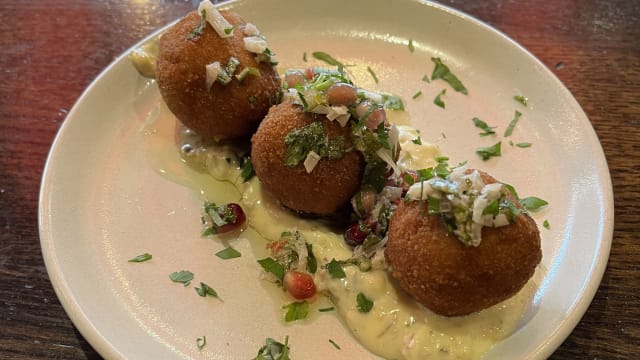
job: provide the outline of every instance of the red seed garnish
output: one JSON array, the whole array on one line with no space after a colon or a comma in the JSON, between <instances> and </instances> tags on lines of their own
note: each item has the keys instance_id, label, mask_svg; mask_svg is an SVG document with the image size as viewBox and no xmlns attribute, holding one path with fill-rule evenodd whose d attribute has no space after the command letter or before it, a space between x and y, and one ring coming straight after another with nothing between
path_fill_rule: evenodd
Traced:
<instances>
[{"instance_id":1,"label":"red seed garnish","mask_svg":"<svg viewBox=\"0 0 640 360\"><path fill-rule=\"evenodd\" d=\"M228 222L228 223L217 228L217 233L223 233L231 231L243 225L246 219L244 212L241 207L241 206L235 203L229 203L219 208L218 214L224 219L226 214L232 213L235 218L233 221Z\"/></svg>"},{"instance_id":2,"label":"red seed garnish","mask_svg":"<svg viewBox=\"0 0 640 360\"><path fill-rule=\"evenodd\" d=\"M316 289L314 281L311 275L306 273L295 271L288 271L285 275L283 281L284 288L296 299L301 300L308 299L314 296L316 292Z\"/></svg>"}]
</instances>

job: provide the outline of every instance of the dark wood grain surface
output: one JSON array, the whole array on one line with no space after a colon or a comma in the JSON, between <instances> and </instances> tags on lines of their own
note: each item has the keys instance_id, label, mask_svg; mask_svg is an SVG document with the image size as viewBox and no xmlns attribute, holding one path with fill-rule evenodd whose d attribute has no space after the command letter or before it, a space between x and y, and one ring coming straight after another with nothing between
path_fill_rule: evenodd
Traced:
<instances>
[{"instance_id":1,"label":"dark wood grain surface","mask_svg":"<svg viewBox=\"0 0 640 360\"><path fill-rule=\"evenodd\" d=\"M75 0L19 1L2 0L0 4L0 359L62 358L67 359L100 358L75 328L57 299L47 275L40 249L37 219L39 185L47 154L54 137L69 110L85 88L115 57L154 30L184 14L198 4L194 1ZM590 307L574 331L554 354L552 359L635 359L640 357L640 224L640 202L637 195L640 188L640 16L640 1L596 0L519 1L505 0L472 1L448 0L442 2L491 24L527 48L558 76L574 95L587 114L602 144L610 168L615 200L615 226L609 263L601 285Z\"/></svg>"}]
</instances>

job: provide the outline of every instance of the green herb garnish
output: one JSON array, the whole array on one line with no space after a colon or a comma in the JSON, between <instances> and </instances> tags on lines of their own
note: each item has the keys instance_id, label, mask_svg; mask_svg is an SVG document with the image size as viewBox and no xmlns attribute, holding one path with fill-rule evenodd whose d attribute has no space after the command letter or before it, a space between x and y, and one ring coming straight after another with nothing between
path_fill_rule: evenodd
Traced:
<instances>
[{"instance_id":1,"label":"green herb garnish","mask_svg":"<svg viewBox=\"0 0 640 360\"><path fill-rule=\"evenodd\" d=\"M408 47L411 53L412 51L412 54L415 50L415 47L412 39L410 39L408 43Z\"/></svg>"},{"instance_id":2,"label":"green herb garnish","mask_svg":"<svg viewBox=\"0 0 640 360\"><path fill-rule=\"evenodd\" d=\"M219 251L214 255L224 260L241 257L241 253L235 249L231 247L228 247L224 249Z\"/></svg>"},{"instance_id":3,"label":"green herb garnish","mask_svg":"<svg viewBox=\"0 0 640 360\"><path fill-rule=\"evenodd\" d=\"M419 91L415 93L412 97L412 99L415 99L422 95L422 91Z\"/></svg>"},{"instance_id":4,"label":"green herb garnish","mask_svg":"<svg viewBox=\"0 0 640 360\"><path fill-rule=\"evenodd\" d=\"M134 263L144 262L152 259L152 255L147 253L145 253L128 260L128 262L136 262Z\"/></svg>"},{"instance_id":5,"label":"green herb garnish","mask_svg":"<svg viewBox=\"0 0 640 360\"><path fill-rule=\"evenodd\" d=\"M219 298L217 292L212 288L206 284L202 282L200 282L200 288L195 287L195 289L199 296L204 297L208 296L212 297Z\"/></svg>"},{"instance_id":6,"label":"green herb garnish","mask_svg":"<svg viewBox=\"0 0 640 360\"><path fill-rule=\"evenodd\" d=\"M514 145L520 148L528 148L532 146L532 143L524 142L519 142L521 143L517 143Z\"/></svg>"},{"instance_id":7,"label":"green herb garnish","mask_svg":"<svg viewBox=\"0 0 640 360\"><path fill-rule=\"evenodd\" d=\"M313 252L313 249L312 244L308 243L305 242L305 247L306 245L308 255L307 258L307 263L306 268L309 273L314 274L316 273L317 269L317 260Z\"/></svg>"},{"instance_id":8,"label":"green herb garnish","mask_svg":"<svg viewBox=\"0 0 640 360\"><path fill-rule=\"evenodd\" d=\"M545 219L543 223L543 227L547 229L550 229L550 225L548 221L548 220Z\"/></svg>"},{"instance_id":9,"label":"green herb garnish","mask_svg":"<svg viewBox=\"0 0 640 360\"><path fill-rule=\"evenodd\" d=\"M255 173L252 165L251 158L250 156L246 156L241 159L240 168L240 175L243 180L243 182L247 182L248 181L255 176Z\"/></svg>"},{"instance_id":10,"label":"green herb garnish","mask_svg":"<svg viewBox=\"0 0 640 360\"><path fill-rule=\"evenodd\" d=\"M203 349L206 345L206 336L201 337L203 338L197 338L196 340L196 344L199 351L203 350Z\"/></svg>"},{"instance_id":11,"label":"green herb garnish","mask_svg":"<svg viewBox=\"0 0 640 360\"><path fill-rule=\"evenodd\" d=\"M242 70L241 70L239 74L235 75L236 79L241 82L249 75L254 76L260 77L261 75L259 69L255 67L246 67Z\"/></svg>"},{"instance_id":12,"label":"green herb garnish","mask_svg":"<svg viewBox=\"0 0 640 360\"><path fill-rule=\"evenodd\" d=\"M445 104L443 100L442 101L441 96L445 95L446 91L446 89L443 89L434 99L433 103L438 106L444 109L445 108Z\"/></svg>"},{"instance_id":13,"label":"green herb garnish","mask_svg":"<svg viewBox=\"0 0 640 360\"><path fill-rule=\"evenodd\" d=\"M341 350L341 347L335 342L331 339L329 339L329 341L336 349Z\"/></svg>"},{"instance_id":14,"label":"green herb garnish","mask_svg":"<svg viewBox=\"0 0 640 360\"><path fill-rule=\"evenodd\" d=\"M319 51L317 51L312 53L312 56L317 59L326 63L333 66L337 66L339 72L342 73L345 65L340 62L327 53Z\"/></svg>"},{"instance_id":15,"label":"green herb garnish","mask_svg":"<svg viewBox=\"0 0 640 360\"><path fill-rule=\"evenodd\" d=\"M515 100L525 106L527 106L528 102L528 98L522 95L515 95L514 98Z\"/></svg>"},{"instance_id":16,"label":"green herb garnish","mask_svg":"<svg viewBox=\"0 0 640 360\"><path fill-rule=\"evenodd\" d=\"M291 360L289 356L290 346L289 348L288 341L289 337L286 336L283 344L271 338L267 338L265 345L260 348L257 355L253 360Z\"/></svg>"},{"instance_id":17,"label":"green herb garnish","mask_svg":"<svg viewBox=\"0 0 640 360\"><path fill-rule=\"evenodd\" d=\"M194 274L192 272L183 270L182 271L174 272L169 275L169 278L174 282L176 282L184 284L184 286L188 286L193 279L194 278Z\"/></svg>"},{"instance_id":18,"label":"green herb garnish","mask_svg":"<svg viewBox=\"0 0 640 360\"><path fill-rule=\"evenodd\" d=\"M501 141L489 147L481 147L477 149L476 148L476 153L485 161L491 158L492 157L496 157L501 156Z\"/></svg>"},{"instance_id":19,"label":"green herb garnish","mask_svg":"<svg viewBox=\"0 0 640 360\"><path fill-rule=\"evenodd\" d=\"M525 198L519 200L521 204L526 210L531 211L536 211L545 206L548 205L548 202L542 199L541 199L534 196Z\"/></svg>"},{"instance_id":20,"label":"green herb garnish","mask_svg":"<svg viewBox=\"0 0 640 360\"><path fill-rule=\"evenodd\" d=\"M233 31L237 26L238 25L234 25L232 26L224 29L224 33L227 35L231 34Z\"/></svg>"},{"instance_id":21,"label":"green herb garnish","mask_svg":"<svg viewBox=\"0 0 640 360\"><path fill-rule=\"evenodd\" d=\"M442 79L448 83L455 91L460 92L466 95L468 91L459 79L451 72L447 66L443 64L440 58L430 58L435 63L435 67L433 71L431 76L431 80Z\"/></svg>"},{"instance_id":22,"label":"green herb garnish","mask_svg":"<svg viewBox=\"0 0 640 360\"><path fill-rule=\"evenodd\" d=\"M398 96L387 94L382 94L384 108L394 110L398 110L403 111L405 110L404 105L402 99Z\"/></svg>"},{"instance_id":23,"label":"green herb garnish","mask_svg":"<svg viewBox=\"0 0 640 360\"><path fill-rule=\"evenodd\" d=\"M345 149L345 142L344 137L340 136L331 139L326 136L322 127L322 123L318 121L314 121L308 125L298 129L293 130L287 134L284 141L287 146L284 162L288 167L293 167L304 161L312 150L322 158L334 159L338 159L343 156Z\"/></svg>"},{"instance_id":24,"label":"green herb garnish","mask_svg":"<svg viewBox=\"0 0 640 360\"><path fill-rule=\"evenodd\" d=\"M286 322L290 322L307 318L309 308L309 304L305 300L300 302L294 302L283 306L283 309L286 309L285 320Z\"/></svg>"},{"instance_id":25,"label":"green herb garnish","mask_svg":"<svg viewBox=\"0 0 640 360\"><path fill-rule=\"evenodd\" d=\"M506 130L505 129L504 137L509 137L512 133L519 119L522 114L518 111L516 110L513 118L510 122Z\"/></svg>"},{"instance_id":26,"label":"green herb garnish","mask_svg":"<svg viewBox=\"0 0 640 360\"><path fill-rule=\"evenodd\" d=\"M421 80L425 82L430 83L430 80L428 75L424 75Z\"/></svg>"},{"instance_id":27,"label":"green herb garnish","mask_svg":"<svg viewBox=\"0 0 640 360\"><path fill-rule=\"evenodd\" d=\"M412 142L413 143L417 145L422 145L422 142L420 136L419 136L416 138L411 140Z\"/></svg>"},{"instance_id":28,"label":"green herb garnish","mask_svg":"<svg viewBox=\"0 0 640 360\"><path fill-rule=\"evenodd\" d=\"M334 259L332 259L326 266L326 267L330 274L333 279L341 278L345 278L346 276L341 264L340 263Z\"/></svg>"},{"instance_id":29,"label":"green herb garnish","mask_svg":"<svg viewBox=\"0 0 640 360\"><path fill-rule=\"evenodd\" d=\"M377 84L379 81L375 73L371 67L367 66L367 70L372 77L375 83Z\"/></svg>"},{"instance_id":30,"label":"green herb garnish","mask_svg":"<svg viewBox=\"0 0 640 360\"><path fill-rule=\"evenodd\" d=\"M201 13L201 19L199 25L192 31L187 35L187 40L192 40L202 35L206 25L206 10L202 8Z\"/></svg>"},{"instance_id":31,"label":"green herb garnish","mask_svg":"<svg viewBox=\"0 0 640 360\"><path fill-rule=\"evenodd\" d=\"M269 258L262 259L257 261L262 267L265 271L272 274L282 283L284 277L285 271L285 267L272 258L268 257Z\"/></svg>"},{"instance_id":32,"label":"green herb garnish","mask_svg":"<svg viewBox=\"0 0 640 360\"><path fill-rule=\"evenodd\" d=\"M493 129L497 128L495 127L489 126L488 124L479 118L475 116L472 120L474 124L477 128L479 128L485 132L481 133L480 132L480 136L486 136L495 134L495 132Z\"/></svg>"},{"instance_id":33,"label":"green herb garnish","mask_svg":"<svg viewBox=\"0 0 640 360\"><path fill-rule=\"evenodd\" d=\"M362 313L369 313L372 308L374 304L372 300L368 299L361 291L357 296L356 298L358 311Z\"/></svg>"},{"instance_id":34,"label":"green herb garnish","mask_svg":"<svg viewBox=\"0 0 640 360\"><path fill-rule=\"evenodd\" d=\"M335 310L335 307L331 306L332 307L322 308L318 309L319 312L327 312Z\"/></svg>"},{"instance_id":35,"label":"green herb garnish","mask_svg":"<svg viewBox=\"0 0 640 360\"><path fill-rule=\"evenodd\" d=\"M307 52L303 52L303 56L302 58L304 62L305 62L309 61L307 59Z\"/></svg>"}]
</instances>

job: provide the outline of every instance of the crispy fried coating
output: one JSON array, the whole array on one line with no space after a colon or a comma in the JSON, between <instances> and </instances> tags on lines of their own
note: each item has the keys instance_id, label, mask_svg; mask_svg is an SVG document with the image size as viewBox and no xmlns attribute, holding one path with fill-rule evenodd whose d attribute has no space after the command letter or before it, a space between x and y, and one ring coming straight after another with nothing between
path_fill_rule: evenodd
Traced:
<instances>
[{"instance_id":1,"label":"crispy fried coating","mask_svg":"<svg viewBox=\"0 0 640 360\"><path fill-rule=\"evenodd\" d=\"M272 65L263 62L259 63L255 60L256 55L246 50L243 41L246 22L237 14L221 10L222 15L235 27L232 37L221 38L207 22L201 35L190 40L186 37L201 24L201 16L194 10L168 30L160 39L159 52L157 59L157 80L160 92L168 107L184 125L190 128L206 139L233 139L248 136L254 131L271 106L277 102L280 95L280 78ZM237 74L246 67L259 68L260 76L249 75L242 82L235 78L226 86L216 81L209 90L206 85L206 65L218 61L224 67L229 61L230 57L234 57L240 62L235 73Z\"/></svg>"},{"instance_id":2,"label":"crispy fried coating","mask_svg":"<svg viewBox=\"0 0 640 360\"><path fill-rule=\"evenodd\" d=\"M447 232L443 219L438 215L428 215L425 202L413 201L400 204L391 219L385 256L392 269L392 275L404 290L426 307L438 314L448 316L459 316L476 312L496 304L514 295L523 287L533 274L542 257L539 232L533 219L525 214L520 214L515 223L501 227L482 227L482 242L476 247L464 245L453 233ZM480 172L485 183L492 183L497 181L487 174Z\"/></svg>"},{"instance_id":3,"label":"crispy fried coating","mask_svg":"<svg viewBox=\"0 0 640 360\"><path fill-rule=\"evenodd\" d=\"M331 139L341 135L345 137L347 148L351 145L351 130L349 126L341 127L337 121L328 121L325 116L304 112L300 106L286 102L272 107L252 138L252 161L255 172L265 188L286 207L300 212L321 215L329 215L345 205L359 188L364 167L363 156L357 151L345 152L342 158L331 160L322 157L311 173L307 173L302 163L294 167L287 166L284 162L287 146L284 142L286 135L295 129L301 128L316 120L322 121L325 134Z\"/></svg>"}]
</instances>

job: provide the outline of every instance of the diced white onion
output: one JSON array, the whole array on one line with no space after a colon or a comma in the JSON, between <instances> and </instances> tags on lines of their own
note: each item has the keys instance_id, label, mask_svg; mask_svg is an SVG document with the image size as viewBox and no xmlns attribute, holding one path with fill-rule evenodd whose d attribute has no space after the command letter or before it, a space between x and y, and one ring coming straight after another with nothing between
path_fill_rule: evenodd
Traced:
<instances>
[{"instance_id":1,"label":"diced white onion","mask_svg":"<svg viewBox=\"0 0 640 360\"><path fill-rule=\"evenodd\" d=\"M385 186L381 192L381 196L385 197L387 199L391 202L393 202L399 199L402 195L402 188L395 186Z\"/></svg>"},{"instance_id":2,"label":"diced white onion","mask_svg":"<svg viewBox=\"0 0 640 360\"><path fill-rule=\"evenodd\" d=\"M259 35L260 33L258 29L254 24L250 23L246 23L244 30L244 34L248 36L252 36Z\"/></svg>"},{"instance_id":3,"label":"diced white onion","mask_svg":"<svg viewBox=\"0 0 640 360\"><path fill-rule=\"evenodd\" d=\"M392 158L389 150L384 148L379 148L376 152L379 158L386 162L389 167L392 168L395 176L399 176L401 172L401 171L395 162Z\"/></svg>"},{"instance_id":4,"label":"diced white onion","mask_svg":"<svg viewBox=\"0 0 640 360\"><path fill-rule=\"evenodd\" d=\"M342 127L346 126L350 118L350 114L347 106L342 105L338 106L333 106L329 107L327 114L327 118L332 121L337 120Z\"/></svg>"},{"instance_id":5,"label":"diced white onion","mask_svg":"<svg viewBox=\"0 0 640 360\"><path fill-rule=\"evenodd\" d=\"M318 154L313 151L310 151L307 155L305 159L303 164L307 173L311 173L320 160L321 158Z\"/></svg>"},{"instance_id":6,"label":"diced white onion","mask_svg":"<svg viewBox=\"0 0 640 360\"><path fill-rule=\"evenodd\" d=\"M220 63L216 61L210 64L206 65L206 84L207 90L210 90L212 85L216 80L218 76L223 70Z\"/></svg>"},{"instance_id":7,"label":"diced white onion","mask_svg":"<svg viewBox=\"0 0 640 360\"><path fill-rule=\"evenodd\" d=\"M226 38L232 36L233 31L229 32L229 34L225 34L225 30L233 28L233 26L227 21L213 4L208 0L204 0L200 2L198 9L198 13L202 14L203 9L205 12L205 18L208 23L212 26L218 35L222 38Z\"/></svg>"},{"instance_id":8,"label":"diced white onion","mask_svg":"<svg viewBox=\"0 0 640 360\"><path fill-rule=\"evenodd\" d=\"M244 46L247 51L258 54L262 54L267 48L267 44L266 40L260 37L256 36L248 36L250 37L246 37L242 40L244 41Z\"/></svg>"}]
</instances>

